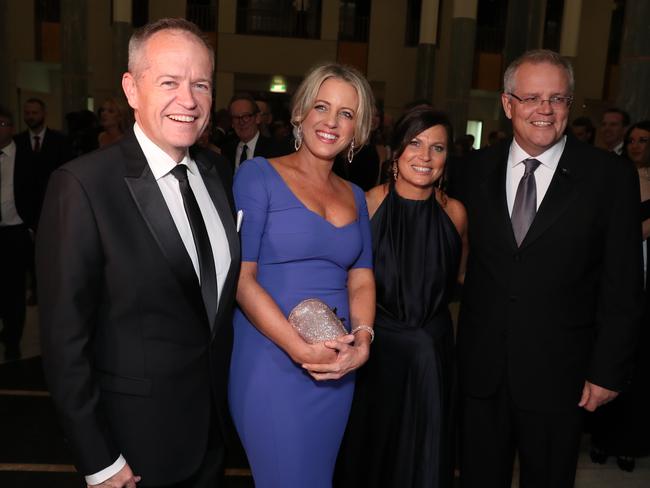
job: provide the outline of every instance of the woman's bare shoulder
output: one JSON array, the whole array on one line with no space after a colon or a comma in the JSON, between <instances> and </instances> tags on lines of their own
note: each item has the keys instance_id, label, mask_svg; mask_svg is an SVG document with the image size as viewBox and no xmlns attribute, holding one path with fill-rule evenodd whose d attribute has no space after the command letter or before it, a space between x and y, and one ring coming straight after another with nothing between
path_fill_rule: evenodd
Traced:
<instances>
[{"instance_id":1,"label":"woman's bare shoulder","mask_svg":"<svg viewBox=\"0 0 650 488\"><path fill-rule=\"evenodd\" d=\"M445 197L445 204L443 208L462 236L463 231L466 227L467 223L467 214L466 210L464 206L459 200L449 197Z\"/></svg>"},{"instance_id":2,"label":"woman's bare shoulder","mask_svg":"<svg viewBox=\"0 0 650 488\"><path fill-rule=\"evenodd\" d=\"M372 217L381 204L388 193L388 184L383 184L370 189L365 195L368 208L369 215Z\"/></svg>"}]
</instances>

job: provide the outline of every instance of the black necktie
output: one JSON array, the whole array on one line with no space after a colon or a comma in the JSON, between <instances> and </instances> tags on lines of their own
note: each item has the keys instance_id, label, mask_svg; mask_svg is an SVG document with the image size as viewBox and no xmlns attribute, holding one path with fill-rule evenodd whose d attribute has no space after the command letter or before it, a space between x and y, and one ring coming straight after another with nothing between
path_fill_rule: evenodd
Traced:
<instances>
[{"instance_id":1,"label":"black necktie","mask_svg":"<svg viewBox=\"0 0 650 488\"><path fill-rule=\"evenodd\" d=\"M531 158L523 161L525 167L525 171L519 183L517 190L511 217L511 221L517 245L520 246L525 237L534 218L536 213L537 207L536 182L534 172L540 164L540 161Z\"/></svg>"},{"instance_id":2,"label":"black necktie","mask_svg":"<svg viewBox=\"0 0 650 488\"><path fill-rule=\"evenodd\" d=\"M33 151L36 152L40 152L41 149L40 136L36 135L34 137L34 142Z\"/></svg>"},{"instance_id":3,"label":"black necktie","mask_svg":"<svg viewBox=\"0 0 650 488\"><path fill-rule=\"evenodd\" d=\"M187 172L187 167L183 164L177 164L175 168L171 171L172 175L178 180L184 206L190 225L195 246L197 251L199 263L201 292L203 300L211 329L217 306L218 293L214 259L210 242L206 227L197 202L188 181Z\"/></svg>"},{"instance_id":4,"label":"black necktie","mask_svg":"<svg viewBox=\"0 0 650 488\"><path fill-rule=\"evenodd\" d=\"M248 159L247 152L248 147L247 146L245 143L242 148L242 149L238 165L238 167L241 166L242 163Z\"/></svg>"}]
</instances>

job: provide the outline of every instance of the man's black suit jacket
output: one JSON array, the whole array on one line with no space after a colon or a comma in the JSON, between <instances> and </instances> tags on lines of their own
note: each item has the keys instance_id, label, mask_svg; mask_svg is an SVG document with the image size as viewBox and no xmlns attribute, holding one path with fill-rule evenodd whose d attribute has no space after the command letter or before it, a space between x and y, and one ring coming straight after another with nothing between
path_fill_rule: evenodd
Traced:
<instances>
[{"instance_id":1,"label":"man's black suit jacket","mask_svg":"<svg viewBox=\"0 0 650 488\"><path fill-rule=\"evenodd\" d=\"M281 147L272 139L259 134L253 155L248 154L248 159L259 156L270 158L279 157L290 153L290 151L286 148ZM240 142L238 139L224 144L222 151L223 156L230 162L233 173L236 166L236 160L235 162L237 146Z\"/></svg>"},{"instance_id":2,"label":"man's black suit jacket","mask_svg":"<svg viewBox=\"0 0 650 488\"><path fill-rule=\"evenodd\" d=\"M60 413L66 436L75 454L79 471L87 475L108 467L122 453L134 472L151 484L168 484L188 477L200 466L208 440L212 405L216 406L221 435L228 425L227 378L232 339L231 316L240 259L239 241L235 226L230 176L225 161L198 148L193 155L225 229L232 261L213 326L208 323L196 274L161 192L133 132L115 144L75 160L52 173L37 238L37 264L43 360L51 395Z\"/></svg>"},{"instance_id":3,"label":"man's black suit jacket","mask_svg":"<svg viewBox=\"0 0 650 488\"><path fill-rule=\"evenodd\" d=\"M37 152L33 152L30 138L29 131L24 131L15 136L15 141L18 151L29 161L31 182L29 186L30 196L35 213L34 218L37 223L49 178L53 171L73 158L74 154L70 140L61 132L46 128L41 150Z\"/></svg>"},{"instance_id":4,"label":"man's black suit jacket","mask_svg":"<svg viewBox=\"0 0 650 488\"><path fill-rule=\"evenodd\" d=\"M569 137L554 176L526 238L518 249L515 241L506 202L505 180L509 143L473 153L466 167L466 182L462 195L468 213L470 250L461 308L458 339L461 382L464 394L487 398L506 380L513 400L520 408L539 411L557 411L575 408L579 401L585 380L612 390L623 390L630 373L630 366L641 309L641 261L638 178L632 164Z\"/></svg>"}]
</instances>

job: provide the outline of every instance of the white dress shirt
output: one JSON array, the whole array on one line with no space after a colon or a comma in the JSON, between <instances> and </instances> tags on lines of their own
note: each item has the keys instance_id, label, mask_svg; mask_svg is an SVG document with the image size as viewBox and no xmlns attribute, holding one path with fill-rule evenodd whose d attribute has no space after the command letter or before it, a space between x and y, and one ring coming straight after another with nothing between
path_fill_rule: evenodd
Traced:
<instances>
[{"instance_id":1,"label":"white dress shirt","mask_svg":"<svg viewBox=\"0 0 650 488\"><path fill-rule=\"evenodd\" d=\"M16 146L13 141L0 150L0 196L1 200L0 205L0 227L19 225L23 223L17 211L15 200L14 187L15 158L16 150Z\"/></svg>"},{"instance_id":2,"label":"white dress shirt","mask_svg":"<svg viewBox=\"0 0 650 488\"><path fill-rule=\"evenodd\" d=\"M536 185L537 205L538 209L550 185L552 179L557 167L566 143L566 135L555 144L544 152L533 158L541 162L534 173ZM533 157L526 153L518 144L514 138L510 148L507 164L506 175L506 195L509 214L512 215L512 212L517 189L520 181L525 171L525 166L522 161Z\"/></svg>"},{"instance_id":3,"label":"white dress shirt","mask_svg":"<svg viewBox=\"0 0 650 488\"><path fill-rule=\"evenodd\" d=\"M238 143L235 156L235 171L237 171L239 167L241 155L242 155L243 147L245 144L247 147L247 159L252 159L253 157L257 142L259 138L260 133L258 130L255 135L252 139L245 143L242 140Z\"/></svg>"},{"instance_id":4,"label":"white dress shirt","mask_svg":"<svg viewBox=\"0 0 650 488\"><path fill-rule=\"evenodd\" d=\"M178 164L184 164L189 168L187 173L190 186L195 196L203 218L209 238L215 263L215 270L217 275L218 299L220 300L223 288L231 263L231 257L224 227L205 185L195 162L190 158L188 152L180 163L176 163L173 159L145 135L136 122L134 128L135 135L158 185L186 249L191 259L197 276L200 281L200 271L198 257L188 217L185 211L178 181L170 172ZM113 476L123 468L127 461L121 454L112 465L99 472L85 477L87 484L92 485L101 483Z\"/></svg>"}]
</instances>

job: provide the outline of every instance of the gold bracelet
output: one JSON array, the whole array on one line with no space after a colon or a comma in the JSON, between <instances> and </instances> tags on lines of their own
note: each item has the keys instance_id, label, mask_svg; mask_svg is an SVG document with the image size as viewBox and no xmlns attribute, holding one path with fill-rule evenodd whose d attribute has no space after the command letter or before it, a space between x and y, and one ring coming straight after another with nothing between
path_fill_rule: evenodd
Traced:
<instances>
[{"instance_id":1,"label":"gold bracelet","mask_svg":"<svg viewBox=\"0 0 650 488\"><path fill-rule=\"evenodd\" d=\"M369 333L370 337L370 343L371 345L374 340L375 334L373 328L369 326L363 325L359 325L361 326L357 326L352 329L351 334L355 335L357 332L361 331L365 331Z\"/></svg>"}]
</instances>

